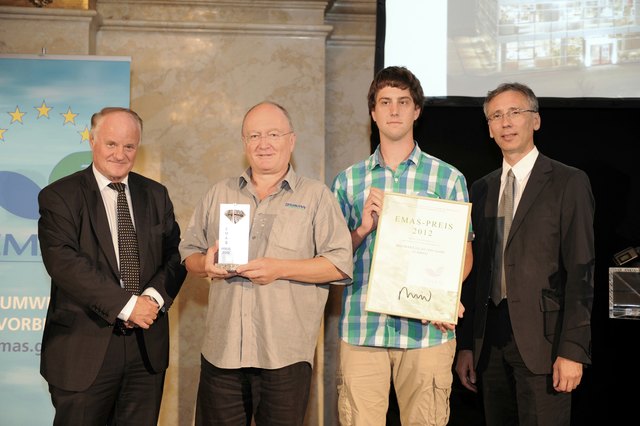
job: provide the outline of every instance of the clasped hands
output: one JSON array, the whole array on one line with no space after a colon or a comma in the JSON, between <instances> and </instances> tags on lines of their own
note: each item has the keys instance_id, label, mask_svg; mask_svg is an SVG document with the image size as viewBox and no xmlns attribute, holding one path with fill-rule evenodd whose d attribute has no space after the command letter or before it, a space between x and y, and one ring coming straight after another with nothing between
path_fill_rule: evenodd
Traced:
<instances>
[{"instance_id":1,"label":"clasped hands","mask_svg":"<svg viewBox=\"0 0 640 426\"><path fill-rule=\"evenodd\" d=\"M136 303L129 317L128 321L123 322L127 328L139 327L147 330L154 322L157 318L160 307L156 301L150 296L146 295L142 295L137 297Z\"/></svg>"}]
</instances>

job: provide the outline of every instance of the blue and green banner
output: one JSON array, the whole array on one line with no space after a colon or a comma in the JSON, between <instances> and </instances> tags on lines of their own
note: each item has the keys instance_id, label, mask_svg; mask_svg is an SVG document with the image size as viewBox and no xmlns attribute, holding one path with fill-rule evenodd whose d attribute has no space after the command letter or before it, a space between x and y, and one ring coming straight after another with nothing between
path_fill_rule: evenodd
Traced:
<instances>
[{"instance_id":1,"label":"blue and green banner","mask_svg":"<svg viewBox=\"0 0 640 426\"><path fill-rule=\"evenodd\" d=\"M0 55L0 395L0 423L10 425L52 424L53 410L46 383L39 374L40 346L50 294L50 281L42 262L37 234L38 207L37 195L43 187L58 179L88 166L92 162L89 141L90 120L93 113L106 106L130 106L130 57Z\"/></svg>"}]
</instances>

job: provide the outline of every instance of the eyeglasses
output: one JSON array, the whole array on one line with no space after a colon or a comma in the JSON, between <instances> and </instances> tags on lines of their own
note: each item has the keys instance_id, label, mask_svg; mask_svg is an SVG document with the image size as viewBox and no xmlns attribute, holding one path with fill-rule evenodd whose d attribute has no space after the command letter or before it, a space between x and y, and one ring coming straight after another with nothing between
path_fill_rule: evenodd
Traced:
<instances>
[{"instance_id":1,"label":"eyeglasses","mask_svg":"<svg viewBox=\"0 0 640 426\"><path fill-rule=\"evenodd\" d=\"M245 136L243 140L247 143L256 143L260 141L264 138L269 142L277 142L281 138L288 135L294 133L292 131L285 133L280 133L273 131L264 135L259 133L253 133Z\"/></svg>"},{"instance_id":2,"label":"eyeglasses","mask_svg":"<svg viewBox=\"0 0 640 426\"><path fill-rule=\"evenodd\" d=\"M535 113L539 112L535 110L526 109L528 110L520 109L511 109L505 113L497 112L486 118L488 122L502 120L505 116L511 120L516 120L523 117L522 113L529 112Z\"/></svg>"}]
</instances>

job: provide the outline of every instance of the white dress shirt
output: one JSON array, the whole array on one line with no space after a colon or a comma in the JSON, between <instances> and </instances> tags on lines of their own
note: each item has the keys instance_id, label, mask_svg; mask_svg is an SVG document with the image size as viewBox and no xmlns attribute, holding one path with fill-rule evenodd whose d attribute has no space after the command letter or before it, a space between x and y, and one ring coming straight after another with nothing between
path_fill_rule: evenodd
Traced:
<instances>
[{"instance_id":1,"label":"white dress shirt","mask_svg":"<svg viewBox=\"0 0 640 426\"><path fill-rule=\"evenodd\" d=\"M515 179L514 184L514 203L513 214L515 214L524 190L531 174L534 165L540 152L536 148L534 145L533 149L512 167L503 159L501 179L500 194L499 198L501 198L506 181L508 171L512 168ZM498 206L500 201L498 200Z\"/></svg>"},{"instance_id":2,"label":"white dress shirt","mask_svg":"<svg viewBox=\"0 0 640 426\"><path fill-rule=\"evenodd\" d=\"M115 251L118 268L120 263L119 254L118 238L117 227L117 192L108 186L112 182L104 176L96 169L94 164L92 168L100 192L103 200L111 233L113 246ZM137 301L138 296L132 295L130 299L118 315L119 320L127 321ZM160 309L165 302L159 292L152 287L148 287L141 294L150 296L158 302ZM133 225L135 229L135 222L127 176L122 181L125 186L125 192ZM124 284L121 279L120 284L124 289Z\"/></svg>"}]
</instances>

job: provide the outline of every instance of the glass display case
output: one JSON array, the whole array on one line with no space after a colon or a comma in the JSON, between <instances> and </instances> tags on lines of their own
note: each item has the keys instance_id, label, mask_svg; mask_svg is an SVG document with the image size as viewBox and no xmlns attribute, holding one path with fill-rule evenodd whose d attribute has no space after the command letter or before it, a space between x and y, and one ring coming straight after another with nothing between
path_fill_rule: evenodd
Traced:
<instances>
[{"instance_id":1,"label":"glass display case","mask_svg":"<svg viewBox=\"0 0 640 426\"><path fill-rule=\"evenodd\" d=\"M609 270L609 318L630 319L640 319L640 268L611 267Z\"/></svg>"}]
</instances>

